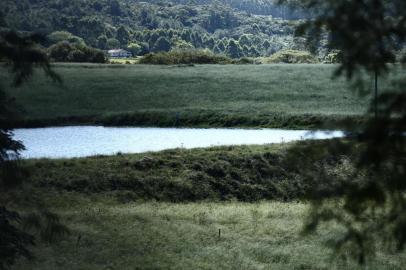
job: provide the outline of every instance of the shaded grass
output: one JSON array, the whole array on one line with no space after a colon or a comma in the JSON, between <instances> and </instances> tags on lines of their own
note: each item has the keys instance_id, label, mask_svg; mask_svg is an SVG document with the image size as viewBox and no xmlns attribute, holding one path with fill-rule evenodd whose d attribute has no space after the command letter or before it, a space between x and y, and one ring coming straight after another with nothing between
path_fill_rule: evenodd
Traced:
<instances>
[{"instance_id":1,"label":"shaded grass","mask_svg":"<svg viewBox=\"0 0 406 270\"><path fill-rule=\"evenodd\" d=\"M220 201L225 200L256 201L266 199L289 200L300 198L306 192L307 188L300 179L300 172L288 169L284 161L285 150L289 144L284 145L250 146L234 146L196 149L190 150L178 149L152 153L110 156L98 156L86 158L51 160L42 159L25 161L24 165L31 173L31 182L36 186L46 190L73 191L83 193L103 193L108 194L124 202L138 200L152 200L178 202L184 202L208 200Z\"/></svg>"},{"instance_id":2,"label":"shaded grass","mask_svg":"<svg viewBox=\"0 0 406 270\"><path fill-rule=\"evenodd\" d=\"M195 203L181 204L149 202L145 203L117 204L104 197L80 196L73 194L56 195L48 199L71 229L71 236L60 243L51 245L40 244L35 250L36 261L22 261L13 269L176 269L333 269L366 269L358 266L353 262L343 259L332 260L331 250L326 248L325 241L340 228L333 226L321 229L317 234L308 237L300 236L301 226L308 207L301 203L289 203L263 202L254 204L244 203ZM401 269L406 261L404 254L396 256L379 253L368 262L367 269Z\"/></svg>"},{"instance_id":3,"label":"shaded grass","mask_svg":"<svg viewBox=\"0 0 406 270\"><path fill-rule=\"evenodd\" d=\"M348 88L344 79L331 80L335 65L207 65L183 66L117 65L67 64L56 64L54 68L62 77L65 82L62 86L51 82L39 72L32 80L19 89L8 89L9 94L13 96L21 107L23 120L15 124L22 126L43 126L60 124L90 124L119 125L234 127L273 127L296 128L314 128L322 126L323 120L329 120L335 125L347 118L358 118L366 111L368 99L359 98ZM2 81L6 80L7 73L2 73L0 77Z\"/></svg>"}]
</instances>

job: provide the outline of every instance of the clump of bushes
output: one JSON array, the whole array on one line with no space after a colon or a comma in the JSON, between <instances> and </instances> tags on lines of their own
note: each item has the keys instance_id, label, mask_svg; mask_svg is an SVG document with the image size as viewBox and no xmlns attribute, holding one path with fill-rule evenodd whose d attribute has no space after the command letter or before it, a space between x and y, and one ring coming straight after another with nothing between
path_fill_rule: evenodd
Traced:
<instances>
[{"instance_id":1,"label":"clump of bushes","mask_svg":"<svg viewBox=\"0 0 406 270\"><path fill-rule=\"evenodd\" d=\"M233 59L233 64L253 64L255 63L253 59L251 58L245 57L241 57L243 58L237 59L238 60Z\"/></svg>"},{"instance_id":2,"label":"clump of bushes","mask_svg":"<svg viewBox=\"0 0 406 270\"><path fill-rule=\"evenodd\" d=\"M107 59L103 51L79 43L59 42L51 46L47 49L47 53L52 60L56 62L79 62L84 63L82 62L95 63L106 63Z\"/></svg>"},{"instance_id":3,"label":"clump of bushes","mask_svg":"<svg viewBox=\"0 0 406 270\"><path fill-rule=\"evenodd\" d=\"M341 63L342 56L342 52L338 50L332 50L326 55L323 62L326 63L330 64Z\"/></svg>"},{"instance_id":4,"label":"clump of bushes","mask_svg":"<svg viewBox=\"0 0 406 270\"><path fill-rule=\"evenodd\" d=\"M156 64L165 65L188 64L229 64L234 62L231 59L225 56L219 55L214 54L206 50L173 50L175 51L164 52L150 53L146 55L141 59L139 63L144 64Z\"/></svg>"},{"instance_id":5,"label":"clump of bushes","mask_svg":"<svg viewBox=\"0 0 406 270\"><path fill-rule=\"evenodd\" d=\"M318 62L317 58L310 53L305 51L293 50L282 50L277 52L269 57L265 58L263 58L262 63L268 64L271 63L318 63Z\"/></svg>"}]
</instances>

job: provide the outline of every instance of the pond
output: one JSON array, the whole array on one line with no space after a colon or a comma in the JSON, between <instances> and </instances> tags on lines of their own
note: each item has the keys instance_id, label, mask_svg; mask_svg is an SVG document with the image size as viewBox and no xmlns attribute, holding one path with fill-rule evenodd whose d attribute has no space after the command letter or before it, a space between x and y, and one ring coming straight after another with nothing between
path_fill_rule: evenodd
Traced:
<instances>
[{"instance_id":1,"label":"pond","mask_svg":"<svg viewBox=\"0 0 406 270\"><path fill-rule=\"evenodd\" d=\"M138 153L177 148L191 148L227 145L240 145L263 144L287 142L306 139L324 139L344 136L343 132L337 131L326 132L322 131L312 132L305 130L257 129L226 129L168 128L111 127L90 126L70 126L62 127L14 129L14 138L23 142L26 148L22 153L22 158L64 158L83 157L95 155L110 155L118 153Z\"/></svg>"}]
</instances>

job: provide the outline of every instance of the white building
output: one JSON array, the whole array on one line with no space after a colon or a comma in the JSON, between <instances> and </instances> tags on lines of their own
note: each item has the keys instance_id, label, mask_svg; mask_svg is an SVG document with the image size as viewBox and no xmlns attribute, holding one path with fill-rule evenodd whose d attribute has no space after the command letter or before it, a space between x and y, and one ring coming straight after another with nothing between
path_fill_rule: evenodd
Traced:
<instances>
[{"instance_id":1,"label":"white building","mask_svg":"<svg viewBox=\"0 0 406 270\"><path fill-rule=\"evenodd\" d=\"M108 53L109 57L116 58L125 58L132 57L132 53L123 49L111 49L113 50L108 50Z\"/></svg>"}]
</instances>

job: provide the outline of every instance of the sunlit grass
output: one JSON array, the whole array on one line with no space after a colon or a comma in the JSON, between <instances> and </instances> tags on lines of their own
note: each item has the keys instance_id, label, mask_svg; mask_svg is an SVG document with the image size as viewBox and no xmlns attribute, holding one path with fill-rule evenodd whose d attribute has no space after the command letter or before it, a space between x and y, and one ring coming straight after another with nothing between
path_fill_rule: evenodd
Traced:
<instances>
[{"instance_id":1,"label":"sunlit grass","mask_svg":"<svg viewBox=\"0 0 406 270\"><path fill-rule=\"evenodd\" d=\"M196 203L180 204L149 202L142 203L118 204L107 199L79 197L71 194L51 199L57 210L71 229L71 236L58 244L42 245L35 249L36 261L23 261L16 269L362 269L352 262L341 259L333 259L331 250L325 247L325 243L336 229L332 227L323 229L315 235L305 237L301 235L302 225L308 207L302 203L294 203L263 202L253 204L232 202L226 203ZM401 269L406 260L404 256L394 256L379 254L370 263L368 269Z\"/></svg>"}]
</instances>

